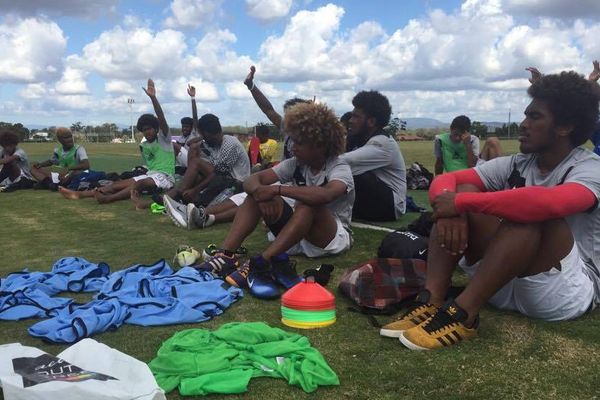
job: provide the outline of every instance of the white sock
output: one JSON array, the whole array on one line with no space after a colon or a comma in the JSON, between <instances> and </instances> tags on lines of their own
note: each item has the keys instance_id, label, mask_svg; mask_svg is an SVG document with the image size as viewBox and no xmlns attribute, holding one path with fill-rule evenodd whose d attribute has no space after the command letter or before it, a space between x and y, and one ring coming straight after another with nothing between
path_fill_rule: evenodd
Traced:
<instances>
[{"instance_id":1,"label":"white sock","mask_svg":"<svg viewBox=\"0 0 600 400\"><path fill-rule=\"evenodd\" d=\"M215 217L213 214L209 214L205 223L204 222L204 227L208 227L214 224L216 218Z\"/></svg>"}]
</instances>

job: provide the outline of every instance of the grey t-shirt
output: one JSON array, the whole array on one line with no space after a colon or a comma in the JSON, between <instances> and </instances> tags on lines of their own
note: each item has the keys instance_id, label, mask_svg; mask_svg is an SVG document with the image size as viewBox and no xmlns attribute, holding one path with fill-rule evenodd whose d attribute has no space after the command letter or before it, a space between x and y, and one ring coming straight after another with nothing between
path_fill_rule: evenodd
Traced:
<instances>
[{"instance_id":1,"label":"grey t-shirt","mask_svg":"<svg viewBox=\"0 0 600 400\"><path fill-rule=\"evenodd\" d=\"M28 160L27 154L23 149L17 148L13 155L18 157L16 161L17 165L21 171L21 175L31 179L30 166ZM10 156L7 154L5 154L4 149L0 147L0 159ZM1 165L0 168L1 170Z\"/></svg>"},{"instance_id":2,"label":"grey t-shirt","mask_svg":"<svg viewBox=\"0 0 600 400\"><path fill-rule=\"evenodd\" d=\"M205 159L215 168L215 172L223 174L228 174L238 181L244 181L250 174L250 161L247 153L244 147L237 138L230 135L223 135L223 140L221 145L217 147L209 146L205 141L201 145L201 156Z\"/></svg>"},{"instance_id":3,"label":"grey t-shirt","mask_svg":"<svg viewBox=\"0 0 600 400\"><path fill-rule=\"evenodd\" d=\"M393 138L383 135L377 135L370 138L365 145L355 150L341 155L340 157L350 165L353 176L360 175L366 172L371 171L393 191L396 219L405 213L406 209L405 203L407 186L406 185L406 168L403 157L397 143Z\"/></svg>"},{"instance_id":4,"label":"grey t-shirt","mask_svg":"<svg viewBox=\"0 0 600 400\"><path fill-rule=\"evenodd\" d=\"M77 161L77 163L81 163L83 160L87 160L88 158L87 154L83 146L79 146L75 154L75 158ZM59 153L61 149L58 147L56 147L50 160L54 165L58 165L59 159Z\"/></svg>"},{"instance_id":5,"label":"grey t-shirt","mask_svg":"<svg viewBox=\"0 0 600 400\"><path fill-rule=\"evenodd\" d=\"M542 174L538 167L536 154L519 154L493 159L475 168L488 191L500 191L525 186L538 186L551 187L564 183L577 183L583 185L594 193L597 200L600 200L600 157L588 150L579 147L574 149L559 165L547 174ZM596 297L600 299L600 208L597 203L593 210L572 215L565 218L572 232L582 259L587 267L586 271L594 284Z\"/></svg>"},{"instance_id":6,"label":"grey t-shirt","mask_svg":"<svg viewBox=\"0 0 600 400\"><path fill-rule=\"evenodd\" d=\"M313 174L310 168L305 165L299 164L296 158L292 157L281 162L272 168L282 184L290 183L294 186L323 186L335 179L343 182L346 186L346 190L344 194L327 205L328 209L339 218L345 228L350 231L350 225L352 214L352 207L355 199L354 182L351 169L349 165L339 157L327 160L323 169L316 174Z\"/></svg>"}]
</instances>

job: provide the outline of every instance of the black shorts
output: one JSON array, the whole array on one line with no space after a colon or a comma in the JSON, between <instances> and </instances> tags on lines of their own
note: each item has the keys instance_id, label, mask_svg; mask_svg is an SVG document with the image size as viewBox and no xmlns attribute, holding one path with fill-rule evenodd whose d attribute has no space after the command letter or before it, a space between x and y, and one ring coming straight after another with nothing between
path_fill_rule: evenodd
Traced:
<instances>
[{"instance_id":1,"label":"black shorts","mask_svg":"<svg viewBox=\"0 0 600 400\"><path fill-rule=\"evenodd\" d=\"M270 224L268 223L266 224L269 229L274 236L277 236L289 221L291 218L294 212L293 208L283 199L283 209L281 217L275 222Z\"/></svg>"},{"instance_id":2,"label":"black shorts","mask_svg":"<svg viewBox=\"0 0 600 400\"><path fill-rule=\"evenodd\" d=\"M355 200L353 208L353 218L371 221L395 221L396 219L394 198L392 189L380 179L371 171L358 175L353 176L355 185Z\"/></svg>"}]
</instances>

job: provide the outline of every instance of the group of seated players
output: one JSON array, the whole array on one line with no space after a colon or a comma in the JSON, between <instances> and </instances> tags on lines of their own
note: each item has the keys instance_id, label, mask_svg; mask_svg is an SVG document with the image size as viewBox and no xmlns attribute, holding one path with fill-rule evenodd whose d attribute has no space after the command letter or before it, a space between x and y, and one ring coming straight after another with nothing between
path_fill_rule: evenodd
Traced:
<instances>
[{"instance_id":1,"label":"group of seated players","mask_svg":"<svg viewBox=\"0 0 600 400\"><path fill-rule=\"evenodd\" d=\"M90 167L84 148L74 143L72 135L66 127L57 130L58 147L50 160L28 166L26 157L12 134L0 134L0 182L34 182L35 187L56 189L67 199L95 198L101 204L130 198L139 209L150 204L140 193L159 191L165 194L158 198L175 224L186 229L206 228L217 222L234 221L217 251L208 262L224 271L223 277L233 285L247 288L259 299L279 296L277 282L289 288L299 280L288 257L297 254L314 257L340 254L352 247L351 218L373 221L395 221L406 212L406 171L403 156L396 141L384 129L391 117L389 100L377 91L360 91L352 100L353 109L346 128L328 105L296 98L286 102L281 116L254 83L254 66L244 82L266 117L285 134L283 159L276 163L274 145L262 127L257 129L262 164L252 169L247 150L235 137L223 134L218 117L208 113L197 119L194 87L188 87L194 117L182 119L182 137L174 144L151 79L144 90L152 102L156 115L144 114L138 119L137 129L145 135L140 147L148 172L92 190L78 191L65 188L72 179ZM600 157L580 146L591 138L598 116L600 94L597 82L600 70L597 77L586 79L573 72L545 76L532 74L532 84L527 91L532 100L525 111L519 135L521 153L503 157L498 139L487 140L481 152L478 139L469 133L470 121L465 115L453 119L450 132L435 137L436 175L429 192L435 223L429 241L428 269L425 289L399 320L383 327L381 335L400 339L405 346L418 351L449 346L476 335L481 307L488 302L501 309L514 310L532 317L548 320L572 319L596 307L600 298L600 235L594 235L600 227ZM261 220L268 227L270 242L264 250L242 264L237 251ZM471 278L464 291L454 299L446 298L455 266L460 266ZM234 194L218 204L210 204L218 194L229 188ZM176 163L185 170L180 181L175 184ZM50 172L49 165L62 166L61 172Z\"/></svg>"}]
</instances>

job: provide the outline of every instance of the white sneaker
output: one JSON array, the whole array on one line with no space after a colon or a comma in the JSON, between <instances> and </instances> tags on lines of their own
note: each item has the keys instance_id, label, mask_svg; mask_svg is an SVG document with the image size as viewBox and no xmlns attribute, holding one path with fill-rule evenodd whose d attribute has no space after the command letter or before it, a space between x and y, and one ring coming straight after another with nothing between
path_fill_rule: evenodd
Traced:
<instances>
[{"instance_id":1,"label":"white sneaker","mask_svg":"<svg viewBox=\"0 0 600 400\"><path fill-rule=\"evenodd\" d=\"M167 195L163 195L163 202L167 214L176 226L183 228L187 228L188 224L186 209L185 205L174 200Z\"/></svg>"}]
</instances>

